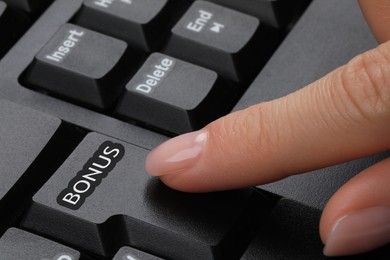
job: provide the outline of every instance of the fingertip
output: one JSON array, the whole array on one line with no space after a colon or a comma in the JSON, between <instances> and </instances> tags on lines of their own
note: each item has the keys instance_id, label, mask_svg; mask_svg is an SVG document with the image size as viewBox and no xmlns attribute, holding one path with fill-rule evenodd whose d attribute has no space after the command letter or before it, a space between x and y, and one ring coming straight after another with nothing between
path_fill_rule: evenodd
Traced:
<instances>
[{"instance_id":1,"label":"fingertip","mask_svg":"<svg viewBox=\"0 0 390 260\"><path fill-rule=\"evenodd\" d=\"M258 121L247 115L253 115L252 110L245 110L239 112L233 113L219 119L211 123L201 130L176 137L164 143L151 152L148 156L145 163L145 169L150 175L160 177L165 184L177 190L189 192L209 192L249 187L261 182L263 176L259 174L259 157L269 162L270 159L262 158L261 153L265 150L263 145L258 142L257 138L259 134L256 127L250 126L257 124ZM270 158L269 153L263 152L267 154ZM256 146L256 150L252 149Z\"/></svg>"},{"instance_id":2,"label":"fingertip","mask_svg":"<svg viewBox=\"0 0 390 260\"><path fill-rule=\"evenodd\" d=\"M380 44L389 40L390 40L390 33L388 29L390 22L388 16L390 9L390 2L387 0L374 0L376 1L368 0L359 0L360 5L364 15L372 31Z\"/></svg>"},{"instance_id":3,"label":"fingertip","mask_svg":"<svg viewBox=\"0 0 390 260\"><path fill-rule=\"evenodd\" d=\"M386 244L390 241L390 208L386 207L374 207L372 208L363 209L346 215L338 219L333 225L325 241L324 255L329 256L339 256L352 255L366 252Z\"/></svg>"},{"instance_id":4,"label":"fingertip","mask_svg":"<svg viewBox=\"0 0 390 260\"><path fill-rule=\"evenodd\" d=\"M182 135L169 140L150 152L145 161L145 168L148 173L153 176L162 176L180 173L180 172L184 172L195 165L202 153L207 137L207 132L203 130L193 132Z\"/></svg>"},{"instance_id":5,"label":"fingertip","mask_svg":"<svg viewBox=\"0 0 390 260\"><path fill-rule=\"evenodd\" d=\"M325 245L324 250L324 254L328 256L341 256L359 254L378 248L390 242L390 188L389 190L390 176L388 173L390 169L390 158L383 161L372 166L353 178L348 182L334 195L325 208L321 218L320 229L321 239Z\"/></svg>"}]
</instances>

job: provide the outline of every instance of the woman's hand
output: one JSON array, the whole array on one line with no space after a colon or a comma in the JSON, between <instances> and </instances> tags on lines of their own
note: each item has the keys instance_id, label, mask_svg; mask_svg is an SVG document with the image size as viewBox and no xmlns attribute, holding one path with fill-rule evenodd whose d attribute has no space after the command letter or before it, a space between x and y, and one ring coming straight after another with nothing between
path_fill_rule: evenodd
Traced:
<instances>
[{"instance_id":1,"label":"woman's hand","mask_svg":"<svg viewBox=\"0 0 390 260\"><path fill-rule=\"evenodd\" d=\"M149 156L146 163L147 170L151 175L160 176L163 182L175 189L190 192L204 192L239 188L272 182L292 175L374 154L390 149L390 42L385 42L390 40L390 0L361 0L360 4L368 22L381 45L374 49L356 57L347 64L337 69L321 79L300 90L285 97L269 102L259 104L239 112L233 113L210 124L201 130L174 138L155 149ZM324 253L330 256L362 253L390 242L390 158L367 169L352 179L339 190L328 203L321 218L320 233L325 246Z\"/></svg>"}]
</instances>

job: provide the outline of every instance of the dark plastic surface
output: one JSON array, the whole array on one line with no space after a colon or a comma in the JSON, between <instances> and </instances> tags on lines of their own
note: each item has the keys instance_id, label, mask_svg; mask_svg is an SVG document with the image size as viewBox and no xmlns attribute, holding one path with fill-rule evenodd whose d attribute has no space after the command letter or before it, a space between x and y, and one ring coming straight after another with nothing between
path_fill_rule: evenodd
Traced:
<instances>
[{"instance_id":1,"label":"dark plastic surface","mask_svg":"<svg viewBox=\"0 0 390 260\"><path fill-rule=\"evenodd\" d=\"M75 23L85 27L126 41L131 46L146 51L151 51L162 45L165 37L168 33L170 29L170 20L176 16L167 0L154 0L132 1L114 1L112 2L106 1L85 0L81 9L74 20Z\"/></svg>"},{"instance_id":2,"label":"dark plastic surface","mask_svg":"<svg viewBox=\"0 0 390 260\"><path fill-rule=\"evenodd\" d=\"M153 126L169 133L180 134L198 129L215 119L230 111L239 92L237 87L231 84L221 81L215 72L160 53L154 53L149 57L145 63L132 79L126 86L126 90L118 104L116 111L119 115L142 122L145 124Z\"/></svg>"},{"instance_id":3,"label":"dark plastic surface","mask_svg":"<svg viewBox=\"0 0 390 260\"><path fill-rule=\"evenodd\" d=\"M12 260L13 259L17 260L40 259L44 260L48 259L59 260L80 260L80 253L75 250L52 241L24 231L14 228L10 228L0 239L0 254L2 259Z\"/></svg>"},{"instance_id":4,"label":"dark plastic surface","mask_svg":"<svg viewBox=\"0 0 390 260\"><path fill-rule=\"evenodd\" d=\"M356 1L323 0L316 0L275 55L237 106L236 110L290 93L309 83L345 62L358 53L375 46L375 42L359 11ZM38 52L62 25L72 19L81 7L82 0L58 0L50 7L48 11L14 47L0 62L0 97L38 110L71 123L145 148L151 149L168 138L167 137L96 112L66 102L21 86L18 79L31 63ZM337 188L362 169L387 155L379 155L374 157L348 163L318 171L314 174L308 174L265 186L263 188L299 202L300 206L295 208L303 207L307 212L309 219L313 220L310 225L305 225L305 218L298 218L296 225L308 230L304 233L316 235L317 230L314 224L318 220L318 216L327 201ZM176 200L185 200L182 196L176 197L176 193L169 191L165 200L159 193L152 197L153 209L168 209L175 213L178 209L175 205ZM285 243L286 248L283 252L294 252L298 256L305 256L305 246L299 246L311 241L304 239L298 244ZM320 245L316 241L312 251L314 259L322 259ZM271 233L273 224L277 230L283 223L272 221L260 223L268 227ZM279 204L280 210L284 212L289 211L289 206L285 204ZM269 249L270 259L280 259L279 255L273 255L273 250ZM389 256L385 251L376 251L379 257ZM245 256L249 258L252 247ZM90 239L85 237L78 237L79 240ZM312 207L310 211L305 205ZM206 195L204 201L210 198ZM65 231L64 235L71 235ZM254 247L259 246L254 243Z\"/></svg>"},{"instance_id":5,"label":"dark plastic surface","mask_svg":"<svg viewBox=\"0 0 390 260\"><path fill-rule=\"evenodd\" d=\"M40 113L27 108L21 107L6 101L0 100L0 152L0 166L1 170L0 181L0 201L4 198L9 191L23 175L48 143L62 122L57 118Z\"/></svg>"},{"instance_id":6,"label":"dark plastic surface","mask_svg":"<svg viewBox=\"0 0 390 260\"><path fill-rule=\"evenodd\" d=\"M26 208L33 195L54 172L79 142L85 134L80 130L63 123L57 118L0 99L0 144L1 148L0 155L0 235L8 227L17 223L19 217Z\"/></svg>"},{"instance_id":7,"label":"dark plastic surface","mask_svg":"<svg viewBox=\"0 0 390 260\"><path fill-rule=\"evenodd\" d=\"M106 134L150 149L168 138L152 132L99 113L56 99L21 86L19 80L22 74L31 63L36 55L39 51L62 25L69 21L72 17L79 9L82 1L78 0L60 0L55 2L49 9L47 13L32 27L12 50L1 60L0 67L0 73L1 77L0 82L0 97L10 100L58 117L63 120L88 129Z\"/></svg>"}]
</instances>

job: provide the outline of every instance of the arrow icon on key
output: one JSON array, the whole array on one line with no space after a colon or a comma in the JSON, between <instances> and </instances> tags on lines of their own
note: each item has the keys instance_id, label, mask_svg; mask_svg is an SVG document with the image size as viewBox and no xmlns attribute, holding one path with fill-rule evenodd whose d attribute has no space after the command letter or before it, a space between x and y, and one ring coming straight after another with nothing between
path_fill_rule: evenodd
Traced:
<instances>
[{"instance_id":1,"label":"arrow icon on key","mask_svg":"<svg viewBox=\"0 0 390 260\"><path fill-rule=\"evenodd\" d=\"M220 33L221 31L225 26L222 24L214 22L212 28L211 26L210 30L216 33Z\"/></svg>"}]
</instances>

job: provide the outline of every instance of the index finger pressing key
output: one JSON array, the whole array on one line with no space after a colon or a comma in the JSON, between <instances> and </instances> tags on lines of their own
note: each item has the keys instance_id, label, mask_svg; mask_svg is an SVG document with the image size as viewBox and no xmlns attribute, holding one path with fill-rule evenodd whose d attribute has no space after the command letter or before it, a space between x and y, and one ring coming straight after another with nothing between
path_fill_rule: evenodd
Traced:
<instances>
[{"instance_id":1,"label":"index finger pressing key","mask_svg":"<svg viewBox=\"0 0 390 260\"><path fill-rule=\"evenodd\" d=\"M257 105L220 119L210 124L200 131L177 137L160 146L150 154L146 163L147 170L150 174L161 177L164 182L175 189L194 192L202 192L236 188L271 182L295 174L384 151L390 147L390 66L388 62L390 58L390 43L386 43L373 50L356 57L346 65L341 67L328 75L297 92L277 100Z\"/></svg>"}]
</instances>

